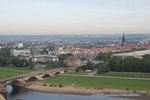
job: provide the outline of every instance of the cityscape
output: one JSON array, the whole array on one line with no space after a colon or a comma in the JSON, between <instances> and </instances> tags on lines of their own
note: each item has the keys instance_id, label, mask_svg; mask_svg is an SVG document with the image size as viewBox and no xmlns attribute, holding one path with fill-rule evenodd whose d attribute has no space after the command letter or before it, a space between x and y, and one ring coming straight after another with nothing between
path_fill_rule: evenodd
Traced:
<instances>
[{"instance_id":1,"label":"cityscape","mask_svg":"<svg viewBox=\"0 0 150 100\"><path fill-rule=\"evenodd\" d=\"M149 28L150 16L149 14L150 4L149 0L99 0L54 0L26 0L18 1L20 0L6 1L0 0L0 52L0 100L79 100L150 100L150 32Z\"/></svg>"}]
</instances>

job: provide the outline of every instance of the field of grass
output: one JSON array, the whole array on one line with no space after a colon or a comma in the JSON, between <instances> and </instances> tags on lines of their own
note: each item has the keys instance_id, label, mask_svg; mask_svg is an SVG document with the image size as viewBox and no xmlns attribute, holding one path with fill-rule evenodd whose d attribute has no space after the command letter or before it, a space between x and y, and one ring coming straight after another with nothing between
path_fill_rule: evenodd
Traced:
<instances>
[{"instance_id":1,"label":"field of grass","mask_svg":"<svg viewBox=\"0 0 150 100\"><path fill-rule=\"evenodd\" d=\"M68 74L79 75L88 75L88 73L76 72L67 72L64 74Z\"/></svg>"},{"instance_id":2,"label":"field of grass","mask_svg":"<svg viewBox=\"0 0 150 100\"><path fill-rule=\"evenodd\" d=\"M66 85L68 85L75 84L76 86L90 88L103 88L120 89L129 89L127 88L134 90L150 90L150 80L144 80L130 79L126 79L104 78L83 76L73 76L59 75L61 76L57 76L43 81L50 84L57 85L61 84L65 86Z\"/></svg>"},{"instance_id":3,"label":"field of grass","mask_svg":"<svg viewBox=\"0 0 150 100\"><path fill-rule=\"evenodd\" d=\"M101 74L97 74L95 75L102 76L109 76L122 77L127 77L140 78L150 78L150 73L140 73L126 72L109 72L107 73Z\"/></svg>"},{"instance_id":4,"label":"field of grass","mask_svg":"<svg viewBox=\"0 0 150 100\"><path fill-rule=\"evenodd\" d=\"M0 78L5 78L19 75L29 73L30 72L42 70L41 68L32 68L34 69L28 68L24 68L10 67L0 67Z\"/></svg>"}]
</instances>

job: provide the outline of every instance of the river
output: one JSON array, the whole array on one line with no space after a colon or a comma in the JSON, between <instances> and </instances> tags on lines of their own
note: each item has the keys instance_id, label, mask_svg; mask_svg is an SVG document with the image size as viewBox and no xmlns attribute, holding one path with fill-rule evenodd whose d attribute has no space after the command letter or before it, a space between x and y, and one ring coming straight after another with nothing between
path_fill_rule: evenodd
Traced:
<instances>
[{"instance_id":1,"label":"river","mask_svg":"<svg viewBox=\"0 0 150 100\"><path fill-rule=\"evenodd\" d=\"M136 100L134 99L122 98L118 96L140 96L137 94L104 94L104 93L89 95L78 95L62 94L46 93L39 92L26 90L27 91L20 91L22 92L15 93L12 91L12 87L9 85L7 86L8 90L8 95L7 100L18 100L16 99L21 100ZM116 97L117 96L119 97Z\"/></svg>"}]
</instances>

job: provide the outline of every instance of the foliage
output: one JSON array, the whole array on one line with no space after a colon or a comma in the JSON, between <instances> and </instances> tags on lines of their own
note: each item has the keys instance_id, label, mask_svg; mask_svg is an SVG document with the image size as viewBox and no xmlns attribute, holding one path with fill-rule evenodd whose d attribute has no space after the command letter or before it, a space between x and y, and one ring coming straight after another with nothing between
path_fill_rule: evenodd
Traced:
<instances>
[{"instance_id":1,"label":"foliage","mask_svg":"<svg viewBox=\"0 0 150 100\"><path fill-rule=\"evenodd\" d=\"M107 73L105 72L109 71L109 63L107 62L102 63L104 64L99 64L98 68L98 72L96 73L100 74Z\"/></svg>"},{"instance_id":2,"label":"foliage","mask_svg":"<svg viewBox=\"0 0 150 100\"><path fill-rule=\"evenodd\" d=\"M111 59L111 54L112 56L113 52L105 52L103 53L99 53L99 55L95 58L97 59L105 61L107 61Z\"/></svg>"},{"instance_id":3,"label":"foliage","mask_svg":"<svg viewBox=\"0 0 150 100\"><path fill-rule=\"evenodd\" d=\"M60 82L59 87L63 87L63 86Z\"/></svg>"},{"instance_id":4,"label":"foliage","mask_svg":"<svg viewBox=\"0 0 150 100\"><path fill-rule=\"evenodd\" d=\"M9 57L10 56L10 52L11 48L2 48L0 51L0 56L5 57Z\"/></svg>"},{"instance_id":5,"label":"foliage","mask_svg":"<svg viewBox=\"0 0 150 100\"><path fill-rule=\"evenodd\" d=\"M59 56L58 55L59 60L63 60L67 57L72 56L74 56L70 53L66 54L63 54Z\"/></svg>"},{"instance_id":6,"label":"foliage","mask_svg":"<svg viewBox=\"0 0 150 100\"><path fill-rule=\"evenodd\" d=\"M1 49L0 52L0 65L1 67L8 66L22 67L27 67L33 64L31 60L20 59L16 57L11 57L10 54L10 48L3 48L5 49Z\"/></svg>"},{"instance_id":7,"label":"foliage","mask_svg":"<svg viewBox=\"0 0 150 100\"><path fill-rule=\"evenodd\" d=\"M143 58L145 59L149 59L150 61L150 54L146 54L148 55L144 55Z\"/></svg>"},{"instance_id":8,"label":"foliage","mask_svg":"<svg viewBox=\"0 0 150 100\"><path fill-rule=\"evenodd\" d=\"M95 70L97 67L97 65L95 65L89 61L88 60L87 64L80 67L76 68L76 72L78 72L88 70Z\"/></svg>"},{"instance_id":9,"label":"foliage","mask_svg":"<svg viewBox=\"0 0 150 100\"><path fill-rule=\"evenodd\" d=\"M68 67L67 64L66 64L63 62L62 61L56 62L50 61L52 62L48 62L45 64L49 67L47 68L51 68L62 67Z\"/></svg>"},{"instance_id":10,"label":"foliage","mask_svg":"<svg viewBox=\"0 0 150 100\"><path fill-rule=\"evenodd\" d=\"M109 52L105 53L100 53L96 58L100 60L104 60L102 61L107 62L105 61L109 62L111 71L115 71L128 72L150 72L150 55L145 55L144 54L143 59L139 59L134 57L127 57L124 59L123 59L119 57L115 57L111 58L111 55L115 53L112 52ZM129 50L131 51L122 51L125 52L130 52L134 50ZM121 52L114 52L117 53L123 53Z\"/></svg>"},{"instance_id":11,"label":"foliage","mask_svg":"<svg viewBox=\"0 0 150 100\"><path fill-rule=\"evenodd\" d=\"M145 58L141 59L140 59L133 57L127 57L124 59L123 59L119 57L113 57L111 61L110 62L110 69L113 71L129 72L150 72L150 60Z\"/></svg>"}]
</instances>

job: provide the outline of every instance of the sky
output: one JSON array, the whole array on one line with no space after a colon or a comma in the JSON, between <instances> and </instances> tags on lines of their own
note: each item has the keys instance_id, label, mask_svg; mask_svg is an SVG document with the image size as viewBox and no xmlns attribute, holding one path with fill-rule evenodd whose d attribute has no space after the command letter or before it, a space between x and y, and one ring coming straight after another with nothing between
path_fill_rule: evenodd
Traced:
<instances>
[{"instance_id":1,"label":"sky","mask_svg":"<svg viewBox=\"0 0 150 100\"><path fill-rule=\"evenodd\" d=\"M150 0L0 0L0 34L5 35L10 35L14 34L21 35L27 35L36 34L40 35L47 34L70 34L68 35L75 34L122 34L123 32L128 33L150 33Z\"/></svg>"}]
</instances>

